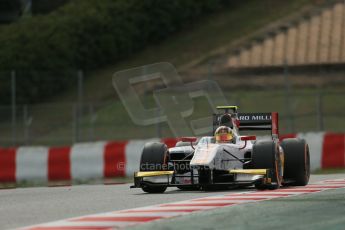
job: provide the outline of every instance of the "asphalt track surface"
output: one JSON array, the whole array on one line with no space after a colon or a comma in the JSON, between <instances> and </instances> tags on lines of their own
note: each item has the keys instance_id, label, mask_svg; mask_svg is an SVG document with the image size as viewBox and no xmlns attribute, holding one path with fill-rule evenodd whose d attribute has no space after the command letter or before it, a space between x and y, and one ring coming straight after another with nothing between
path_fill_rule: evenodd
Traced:
<instances>
[{"instance_id":1,"label":"asphalt track surface","mask_svg":"<svg viewBox=\"0 0 345 230\"><path fill-rule=\"evenodd\" d=\"M129 189L129 183L121 185L85 185L66 187L43 187L10 189L0 190L0 229L11 229L74 217L98 213L114 211L171 202L218 195L248 191L253 191L253 189L239 189L213 192L195 191L181 191L172 187L165 194L147 194L138 189ZM220 208L216 210L193 214L168 220L154 222L138 226L137 229L182 229L188 222L188 229L192 227L196 229L255 229L261 229L269 227L285 226L290 229L324 229L328 226L334 226L327 229L345 229L345 189L338 189L318 193L261 202L254 204L246 204L234 207ZM312 175L311 182L315 182L330 179L338 179L345 178L345 174L332 174L328 175ZM261 219L258 223L254 221L256 218ZM314 226L310 223L319 223ZM326 221L331 219L330 224ZM245 213L245 215L238 214Z\"/></svg>"}]
</instances>

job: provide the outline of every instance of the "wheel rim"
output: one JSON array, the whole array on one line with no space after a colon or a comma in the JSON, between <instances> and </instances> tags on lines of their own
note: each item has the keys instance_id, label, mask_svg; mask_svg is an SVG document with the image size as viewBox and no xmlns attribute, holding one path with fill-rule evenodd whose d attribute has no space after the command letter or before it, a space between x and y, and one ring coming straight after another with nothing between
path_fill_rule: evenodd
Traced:
<instances>
[{"instance_id":1,"label":"wheel rim","mask_svg":"<svg viewBox=\"0 0 345 230\"><path fill-rule=\"evenodd\" d=\"M275 161L275 172L277 185L280 186L282 185L282 172L283 168L282 168L283 166L280 156L279 150L277 149L276 148Z\"/></svg>"},{"instance_id":2,"label":"wheel rim","mask_svg":"<svg viewBox=\"0 0 345 230\"><path fill-rule=\"evenodd\" d=\"M309 181L310 173L310 160L309 149L308 145L305 145L305 160L304 164L305 164L304 170L305 180L306 182Z\"/></svg>"},{"instance_id":3,"label":"wheel rim","mask_svg":"<svg viewBox=\"0 0 345 230\"><path fill-rule=\"evenodd\" d=\"M280 175L281 167L280 165L282 165L277 162L279 161L276 161L275 164L275 170L276 182L278 186L281 186L282 184L282 179Z\"/></svg>"}]
</instances>

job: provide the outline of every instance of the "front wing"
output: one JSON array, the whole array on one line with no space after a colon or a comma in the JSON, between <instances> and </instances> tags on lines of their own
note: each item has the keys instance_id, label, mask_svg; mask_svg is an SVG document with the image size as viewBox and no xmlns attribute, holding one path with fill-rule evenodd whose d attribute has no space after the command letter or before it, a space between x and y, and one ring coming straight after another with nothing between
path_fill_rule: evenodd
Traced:
<instances>
[{"instance_id":1,"label":"front wing","mask_svg":"<svg viewBox=\"0 0 345 230\"><path fill-rule=\"evenodd\" d=\"M264 184L272 184L272 170L268 169L234 169L232 170L228 170L227 175L233 179L228 181L222 182L214 182L211 178L211 180L201 182L199 179L200 176L194 171L192 169L188 175L178 174L174 171L142 171L134 173L134 185L130 188L140 188L146 185L155 186L180 187L187 186L197 186L222 185L249 185L257 183ZM251 175L251 177L247 177L249 179L245 179L245 175ZM185 182L181 184L181 178Z\"/></svg>"}]
</instances>

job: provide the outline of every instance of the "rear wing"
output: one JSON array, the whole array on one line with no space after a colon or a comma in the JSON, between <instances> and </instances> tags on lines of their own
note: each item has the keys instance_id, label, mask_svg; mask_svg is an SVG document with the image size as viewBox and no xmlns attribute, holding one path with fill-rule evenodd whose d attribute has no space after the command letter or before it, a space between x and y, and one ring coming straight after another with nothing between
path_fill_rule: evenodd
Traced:
<instances>
[{"instance_id":1,"label":"rear wing","mask_svg":"<svg viewBox=\"0 0 345 230\"><path fill-rule=\"evenodd\" d=\"M278 139L279 135L278 114L277 112L274 112L270 113L238 113L238 120L240 121L239 130L271 130L271 134L277 136Z\"/></svg>"},{"instance_id":2,"label":"rear wing","mask_svg":"<svg viewBox=\"0 0 345 230\"><path fill-rule=\"evenodd\" d=\"M216 106L217 110L224 110L220 113L213 113L213 135L215 131L219 126L223 125L227 126L231 128L238 128L238 130L271 130L271 135L275 138L279 138L278 112L264 113L238 113L238 106Z\"/></svg>"}]
</instances>

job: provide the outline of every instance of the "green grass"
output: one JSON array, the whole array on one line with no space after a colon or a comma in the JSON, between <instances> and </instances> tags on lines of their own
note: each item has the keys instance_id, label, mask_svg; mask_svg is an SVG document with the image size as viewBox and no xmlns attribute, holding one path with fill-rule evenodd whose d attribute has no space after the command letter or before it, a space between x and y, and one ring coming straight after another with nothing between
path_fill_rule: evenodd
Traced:
<instances>
[{"instance_id":1,"label":"green grass","mask_svg":"<svg viewBox=\"0 0 345 230\"><path fill-rule=\"evenodd\" d=\"M236 104L240 106L240 112L266 112L277 111L280 115L280 130L282 134L297 132L319 131L317 113L315 100L316 96L320 91L313 89L294 89L292 100L293 108L292 114L294 115L293 126L291 128L285 102L286 97L283 91L279 90L264 91L260 90L251 90L253 91L240 90L224 93L230 104ZM85 115L81 123L82 141L105 140L116 140L139 139L151 138L159 136L164 137L174 137L169 127L165 122L158 125L140 126L133 123L123 105L118 99L102 105L96 114L97 119L93 125L93 132L90 124L91 116ZM342 121L344 120L345 114L342 108L345 108L345 100L339 100L337 104L331 102L334 96L330 97L325 96L323 101L325 106L323 113L325 117L324 122L324 129L336 132L343 132L345 125ZM73 134L72 124L69 120L65 125L56 126L53 132L50 132L36 140L32 143L41 144L63 144L72 140ZM187 124L192 120L205 117L210 116L212 112L211 108L206 98L202 97L193 99L193 114L185 119ZM343 88L337 89L325 89L321 91L322 93L331 95L331 92L336 93L342 93L337 96L340 98L344 97ZM153 99L148 95L140 97L144 104L151 104ZM54 121L49 122L50 126ZM45 125L42 123L37 126Z\"/></svg>"},{"instance_id":2,"label":"green grass","mask_svg":"<svg viewBox=\"0 0 345 230\"><path fill-rule=\"evenodd\" d=\"M324 130L335 132L344 132L345 128L344 120L345 116L344 107L345 109L344 92L344 86L339 88L321 89L294 89L293 95L290 99L292 104L293 127L290 127L289 114L287 114L286 99L285 92L277 89L268 91L262 90L238 90L224 93L230 105L231 104L236 104L240 106L240 112L266 112L275 111L279 112L280 118L280 130L282 134L298 132L319 131L319 122L317 113L316 100L318 93L324 94L323 101ZM111 140L143 139L157 137L174 137L167 123L161 123L156 125L142 126L133 123L120 100L111 100L106 103L98 104L99 107L91 117L85 109L83 118L80 123L80 141ZM65 145L74 142L73 115L73 109L72 105L66 105L59 107L63 112L71 115L66 119L62 120L63 115L56 113L42 119L33 118L33 122L30 128L30 137L29 144L60 145ZM191 120L206 117L211 115L212 111L207 99L203 97L193 98L193 114L185 119L186 123L189 124ZM141 95L141 99L144 105L152 107L153 103L153 99L152 95ZM22 138L24 131L23 126L19 126L16 133ZM1 125L1 130L11 130L10 123ZM8 141L10 144L10 132L2 135L1 138L5 143L5 137L9 138ZM94 123L90 123L93 119Z\"/></svg>"}]
</instances>

